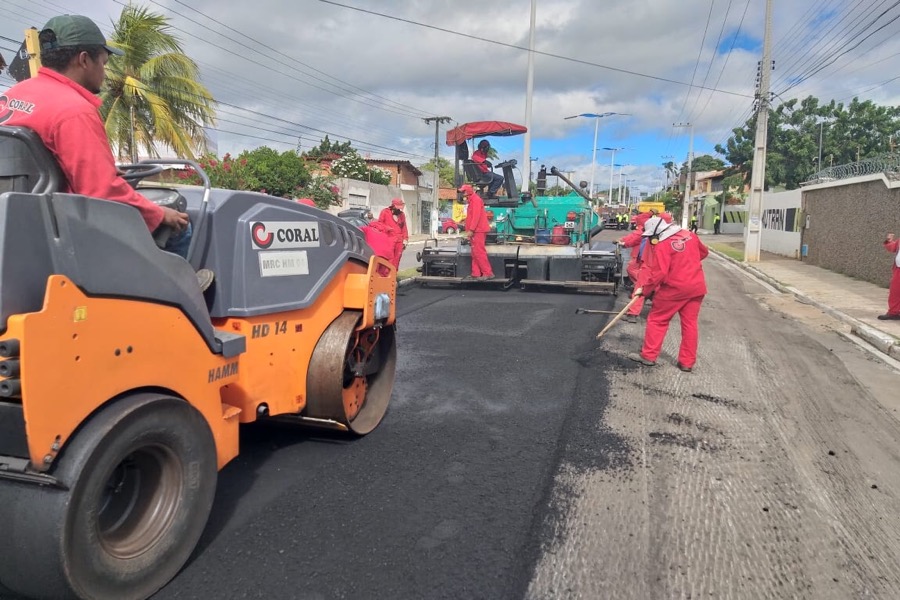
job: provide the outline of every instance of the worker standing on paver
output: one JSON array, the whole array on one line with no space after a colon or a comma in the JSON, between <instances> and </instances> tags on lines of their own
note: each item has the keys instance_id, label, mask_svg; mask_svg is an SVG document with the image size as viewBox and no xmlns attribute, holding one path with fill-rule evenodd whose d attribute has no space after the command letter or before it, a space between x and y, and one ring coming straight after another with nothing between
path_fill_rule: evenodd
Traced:
<instances>
[{"instance_id":1,"label":"worker standing on paver","mask_svg":"<svg viewBox=\"0 0 900 600\"><path fill-rule=\"evenodd\" d=\"M877 317L880 320L900 320L900 240L896 239L893 233L888 233L884 245L885 249L895 255L894 262L892 269L892 276L889 289L888 302L888 309L886 313Z\"/></svg>"},{"instance_id":2,"label":"worker standing on paver","mask_svg":"<svg viewBox=\"0 0 900 600\"><path fill-rule=\"evenodd\" d=\"M681 341L677 365L681 371L691 372L696 361L699 334L698 323L699 311L707 289L701 262L709 253L708 249L697 236L672 223L667 223L659 217L654 217L646 221L643 235L649 239L650 249L649 272L645 285L634 290L635 295L653 296L653 305L647 318L647 324L641 353L629 353L628 358L647 366L654 366L661 350L671 319L678 313L681 323Z\"/></svg>"},{"instance_id":3,"label":"worker standing on paver","mask_svg":"<svg viewBox=\"0 0 900 600\"><path fill-rule=\"evenodd\" d=\"M487 255L485 246L487 234L490 230L490 224L481 197L476 193L471 185L463 184L458 190L464 197L467 207L467 218L466 235L470 241L471 247L472 268L471 277L475 279L484 280L493 279L494 275Z\"/></svg>"}]
</instances>

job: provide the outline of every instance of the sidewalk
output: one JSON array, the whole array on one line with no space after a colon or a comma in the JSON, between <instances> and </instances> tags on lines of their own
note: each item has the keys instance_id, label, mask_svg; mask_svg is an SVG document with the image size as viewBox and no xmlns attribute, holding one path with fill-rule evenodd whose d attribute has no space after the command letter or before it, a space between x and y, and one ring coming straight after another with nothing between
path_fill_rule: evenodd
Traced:
<instances>
[{"instance_id":1,"label":"sidewalk","mask_svg":"<svg viewBox=\"0 0 900 600\"><path fill-rule=\"evenodd\" d=\"M701 231L700 236L713 252L770 284L785 293L793 294L801 301L813 305L850 326L852 332L892 358L900 359L900 321L879 321L877 316L886 312L888 290L875 284L858 280L794 259L774 254L763 252L759 263L746 263L727 255L729 249L743 254L744 248L743 236L739 234L724 234L716 235Z\"/></svg>"}]
</instances>

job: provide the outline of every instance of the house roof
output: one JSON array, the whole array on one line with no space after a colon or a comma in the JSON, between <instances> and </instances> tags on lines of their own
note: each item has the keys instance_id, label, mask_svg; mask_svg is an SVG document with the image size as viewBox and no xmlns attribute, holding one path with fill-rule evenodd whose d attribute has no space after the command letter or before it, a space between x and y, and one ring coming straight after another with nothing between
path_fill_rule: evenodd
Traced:
<instances>
[{"instance_id":1,"label":"house roof","mask_svg":"<svg viewBox=\"0 0 900 600\"><path fill-rule=\"evenodd\" d=\"M407 160L376 159L370 159L366 158L365 162L370 165L381 165L385 164L399 166L406 165L417 177L422 175L422 172L409 161Z\"/></svg>"}]
</instances>

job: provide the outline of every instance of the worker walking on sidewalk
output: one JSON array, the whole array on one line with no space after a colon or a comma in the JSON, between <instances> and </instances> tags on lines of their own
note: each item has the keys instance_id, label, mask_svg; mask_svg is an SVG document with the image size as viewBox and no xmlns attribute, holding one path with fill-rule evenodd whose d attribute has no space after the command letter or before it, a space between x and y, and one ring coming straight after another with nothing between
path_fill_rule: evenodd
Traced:
<instances>
[{"instance_id":1,"label":"worker walking on sidewalk","mask_svg":"<svg viewBox=\"0 0 900 600\"><path fill-rule=\"evenodd\" d=\"M480 196L476 193L471 185L464 184L457 190L462 193L467 204L466 229L466 235L469 239L471 244L472 269L471 278L486 280L495 278L488 258L485 246L487 234L490 230L490 224L488 220L483 201Z\"/></svg>"},{"instance_id":2,"label":"worker walking on sidewalk","mask_svg":"<svg viewBox=\"0 0 900 600\"><path fill-rule=\"evenodd\" d=\"M892 269L892 276L889 289L888 302L888 309L886 313L877 317L880 320L900 320L900 240L896 239L893 233L888 233L884 245L885 249L895 255L894 262Z\"/></svg>"},{"instance_id":3,"label":"worker walking on sidewalk","mask_svg":"<svg viewBox=\"0 0 900 600\"><path fill-rule=\"evenodd\" d=\"M649 273L643 286L635 290L635 295L653 295L653 305L649 313L641 352L628 354L628 358L647 366L655 365L663 344L671 320L677 312L681 322L681 340L677 365L680 370L690 372L695 364L699 337L698 322L700 308L707 289L701 262L709 253L708 249L698 237L672 223L667 223L659 217L653 217L645 223L643 236L649 238L652 258L649 262Z\"/></svg>"}]
</instances>

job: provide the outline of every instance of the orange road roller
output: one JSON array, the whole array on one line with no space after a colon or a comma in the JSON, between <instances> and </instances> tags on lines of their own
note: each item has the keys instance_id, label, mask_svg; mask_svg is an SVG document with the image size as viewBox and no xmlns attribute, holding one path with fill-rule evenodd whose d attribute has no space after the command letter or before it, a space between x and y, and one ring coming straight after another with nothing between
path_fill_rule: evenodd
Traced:
<instances>
[{"instance_id":1,"label":"orange road roller","mask_svg":"<svg viewBox=\"0 0 900 600\"><path fill-rule=\"evenodd\" d=\"M396 272L389 262L374 255L358 229L322 210L262 194L210 188L208 178L193 164L205 185L188 187L140 184L139 190L154 202L184 209L192 216L193 236L187 260L162 250L135 209L123 204L57 192L63 175L32 131L0 126L0 363L0 588L31 598L145 599L161 588L184 566L202 534L214 500L218 471L239 453L239 425L269 418L366 435L382 421L391 398L396 362L395 322ZM160 163L130 166L127 178L135 182L162 169ZM216 279L204 292L198 284L197 270L211 269Z\"/></svg>"}]
</instances>

